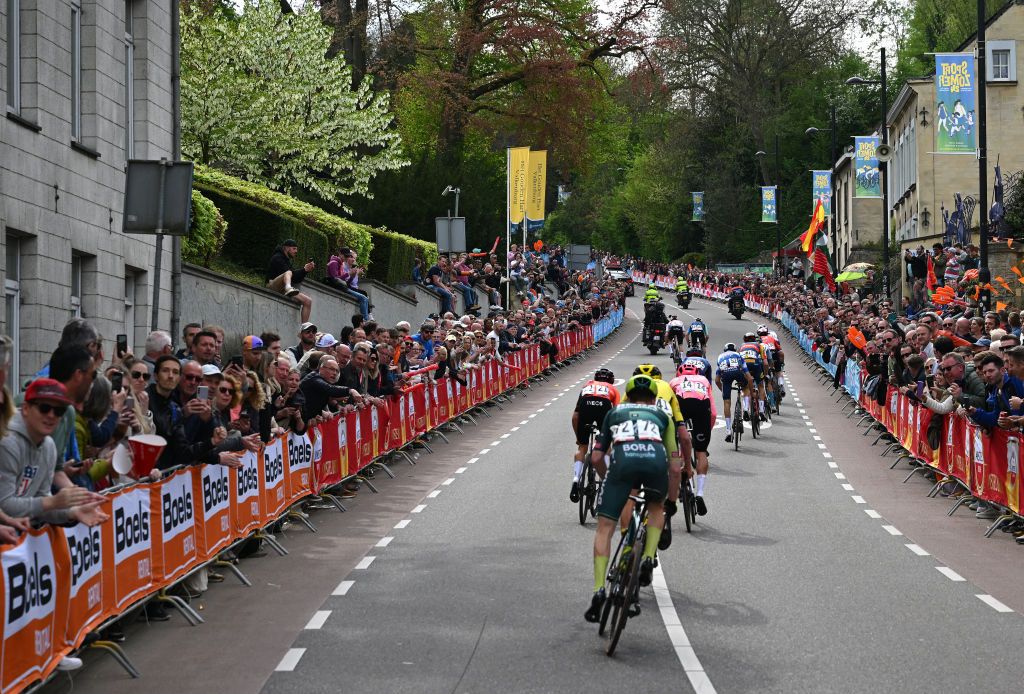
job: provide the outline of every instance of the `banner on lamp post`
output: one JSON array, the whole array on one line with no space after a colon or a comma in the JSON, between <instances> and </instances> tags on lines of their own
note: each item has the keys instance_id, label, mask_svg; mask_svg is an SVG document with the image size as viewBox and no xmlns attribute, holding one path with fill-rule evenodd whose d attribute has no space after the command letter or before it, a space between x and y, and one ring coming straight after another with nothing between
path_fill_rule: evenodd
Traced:
<instances>
[{"instance_id":1,"label":"banner on lamp post","mask_svg":"<svg viewBox=\"0 0 1024 694\"><path fill-rule=\"evenodd\" d=\"M546 194L546 150L530 151L528 158L527 195L525 212L527 221L527 227L530 232L538 232L544 225Z\"/></svg>"},{"instance_id":2,"label":"banner on lamp post","mask_svg":"<svg viewBox=\"0 0 1024 694\"><path fill-rule=\"evenodd\" d=\"M510 230L514 232L521 227L526 211L527 187L527 179L530 151L528 147L508 148L508 168L507 172L508 188L508 202L509 206L508 215Z\"/></svg>"},{"instance_id":3,"label":"banner on lamp post","mask_svg":"<svg viewBox=\"0 0 1024 694\"><path fill-rule=\"evenodd\" d=\"M693 211L691 221L696 222L704 222L704 191L696 191L692 193Z\"/></svg>"},{"instance_id":4,"label":"banner on lamp post","mask_svg":"<svg viewBox=\"0 0 1024 694\"><path fill-rule=\"evenodd\" d=\"M812 215L818 200L821 200L824 209L824 213L826 217L831 215L831 171L827 170L812 170Z\"/></svg>"},{"instance_id":5,"label":"banner on lamp post","mask_svg":"<svg viewBox=\"0 0 1024 694\"><path fill-rule=\"evenodd\" d=\"M762 212L762 217L761 222L766 223L777 223L777 186L761 186Z\"/></svg>"},{"instance_id":6,"label":"banner on lamp post","mask_svg":"<svg viewBox=\"0 0 1024 694\"><path fill-rule=\"evenodd\" d=\"M936 154L976 154L977 147L975 126L976 118L975 107L976 93L975 89L976 69L975 56L971 53L935 54L935 73L936 111L935 116Z\"/></svg>"},{"instance_id":7,"label":"banner on lamp post","mask_svg":"<svg viewBox=\"0 0 1024 694\"><path fill-rule=\"evenodd\" d=\"M879 163L876 151L880 141L879 136L859 136L855 138L854 163L854 170L856 179L855 192L855 198L881 198Z\"/></svg>"}]
</instances>

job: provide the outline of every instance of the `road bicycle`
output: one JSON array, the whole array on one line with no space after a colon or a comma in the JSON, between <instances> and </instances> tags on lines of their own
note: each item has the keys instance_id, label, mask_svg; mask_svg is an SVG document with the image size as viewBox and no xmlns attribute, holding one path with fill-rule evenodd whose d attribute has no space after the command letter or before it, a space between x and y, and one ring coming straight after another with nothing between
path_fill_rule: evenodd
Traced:
<instances>
[{"instance_id":1,"label":"road bicycle","mask_svg":"<svg viewBox=\"0 0 1024 694\"><path fill-rule=\"evenodd\" d=\"M682 362L682 345L677 332L672 332L669 344L669 352L675 368L677 368Z\"/></svg>"},{"instance_id":2,"label":"road bicycle","mask_svg":"<svg viewBox=\"0 0 1024 694\"><path fill-rule=\"evenodd\" d=\"M685 521L687 533L692 532L692 524L696 522L696 508L695 495L692 483L692 475L687 474L684 467L682 479L680 485L679 502ZM687 429L692 434L693 428L692 421L688 419L684 421ZM697 464L694 458L692 465ZM666 516L666 525L669 519Z\"/></svg>"},{"instance_id":3,"label":"road bicycle","mask_svg":"<svg viewBox=\"0 0 1024 694\"><path fill-rule=\"evenodd\" d=\"M617 548L611 559L605 587L606 597L599 624L599 635L604 636L606 629L610 629L608 645L605 652L612 657L616 648L628 618L639 615L639 575L647 532L647 509L642 490L637 496L631 494L629 498L633 501L633 508L628 528L622 535Z\"/></svg>"},{"instance_id":4,"label":"road bicycle","mask_svg":"<svg viewBox=\"0 0 1024 694\"><path fill-rule=\"evenodd\" d=\"M597 501L600 491L601 482L597 477L596 470L592 464L591 460L598 432L596 425L592 425L587 452L584 461L584 468L580 481L581 487L578 504L578 517L581 525L585 525L588 515L595 518Z\"/></svg>"},{"instance_id":5,"label":"road bicycle","mask_svg":"<svg viewBox=\"0 0 1024 694\"><path fill-rule=\"evenodd\" d=\"M743 420L743 389L738 382L736 385L735 391L737 395L734 399L732 410L732 434L734 446L734 450L738 451L741 437L744 431ZM730 397L733 395L730 391Z\"/></svg>"},{"instance_id":6,"label":"road bicycle","mask_svg":"<svg viewBox=\"0 0 1024 694\"><path fill-rule=\"evenodd\" d=\"M752 396L751 394L750 420L752 437L755 439L760 435L760 405L759 392L756 383L751 388Z\"/></svg>"}]
</instances>

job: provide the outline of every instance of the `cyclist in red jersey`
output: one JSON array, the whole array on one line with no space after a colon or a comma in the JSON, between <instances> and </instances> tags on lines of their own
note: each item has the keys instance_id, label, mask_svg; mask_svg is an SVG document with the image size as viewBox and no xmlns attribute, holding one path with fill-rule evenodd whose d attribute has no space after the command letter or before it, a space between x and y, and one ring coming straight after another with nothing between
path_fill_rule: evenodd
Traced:
<instances>
[{"instance_id":1,"label":"cyclist in red jersey","mask_svg":"<svg viewBox=\"0 0 1024 694\"><path fill-rule=\"evenodd\" d=\"M704 498L705 485L709 468L708 449L711 433L717 418L711 383L702 373L699 364L685 362L677 369L677 377L671 381L670 385L675 393L683 416L691 425L693 446L696 470L694 493L697 513L704 516L707 512L707 508Z\"/></svg>"},{"instance_id":2,"label":"cyclist in red jersey","mask_svg":"<svg viewBox=\"0 0 1024 694\"><path fill-rule=\"evenodd\" d=\"M579 502L580 482L584 467L584 458L587 452L591 430L602 425L605 415L620 403L620 394L614 386L614 373L602 367L595 374L594 379L587 382L581 390L572 417L572 425L576 437L577 451L574 457L573 478L569 499L574 503Z\"/></svg>"}]
</instances>

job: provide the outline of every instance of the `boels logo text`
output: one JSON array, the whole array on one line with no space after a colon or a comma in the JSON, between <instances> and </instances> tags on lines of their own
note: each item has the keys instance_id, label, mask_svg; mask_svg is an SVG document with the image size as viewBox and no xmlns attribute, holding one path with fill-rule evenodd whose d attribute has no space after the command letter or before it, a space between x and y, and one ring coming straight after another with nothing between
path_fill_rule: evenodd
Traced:
<instances>
[{"instance_id":1,"label":"boels logo text","mask_svg":"<svg viewBox=\"0 0 1024 694\"><path fill-rule=\"evenodd\" d=\"M165 488L161 497L162 519L162 529L165 537L174 534L176 530L185 526L191 526L194 515L192 492L186 487L177 490L170 488Z\"/></svg>"},{"instance_id":2,"label":"boels logo text","mask_svg":"<svg viewBox=\"0 0 1024 694\"><path fill-rule=\"evenodd\" d=\"M310 466L313 459L313 448L307 436L293 436L288 436L288 453L289 469L294 470Z\"/></svg>"},{"instance_id":3,"label":"boels logo text","mask_svg":"<svg viewBox=\"0 0 1024 694\"><path fill-rule=\"evenodd\" d=\"M86 528L75 534L68 534L67 538L71 560L72 578L72 586L76 588L84 578L91 575L99 568L102 559L101 552L101 538L99 526L91 528Z\"/></svg>"},{"instance_id":4,"label":"boels logo text","mask_svg":"<svg viewBox=\"0 0 1024 694\"><path fill-rule=\"evenodd\" d=\"M237 470L237 496L240 501L258 493L258 472L255 464L243 464L243 466Z\"/></svg>"},{"instance_id":5,"label":"boels logo text","mask_svg":"<svg viewBox=\"0 0 1024 694\"><path fill-rule=\"evenodd\" d=\"M204 475L202 481L204 513L208 516L217 509L226 505L229 499L229 488L227 476L212 477Z\"/></svg>"},{"instance_id":6,"label":"boels logo text","mask_svg":"<svg viewBox=\"0 0 1024 694\"><path fill-rule=\"evenodd\" d=\"M132 548L150 545L150 514L148 506L143 500L138 498L135 503L115 508L114 515L115 545L115 552L119 555L123 553L131 553Z\"/></svg>"},{"instance_id":7,"label":"boels logo text","mask_svg":"<svg viewBox=\"0 0 1024 694\"><path fill-rule=\"evenodd\" d=\"M24 561L12 564L6 570L8 600L7 605L7 624L12 625L31 613L36 612L40 617L44 613L48 612L54 597L54 567L47 563L40 563L38 553L33 553Z\"/></svg>"},{"instance_id":8,"label":"boels logo text","mask_svg":"<svg viewBox=\"0 0 1024 694\"><path fill-rule=\"evenodd\" d=\"M280 449L268 449L265 450L264 461L265 465L264 470L264 478L265 484L269 487L273 486L280 481L284 474L283 465L283 457Z\"/></svg>"}]
</instances>

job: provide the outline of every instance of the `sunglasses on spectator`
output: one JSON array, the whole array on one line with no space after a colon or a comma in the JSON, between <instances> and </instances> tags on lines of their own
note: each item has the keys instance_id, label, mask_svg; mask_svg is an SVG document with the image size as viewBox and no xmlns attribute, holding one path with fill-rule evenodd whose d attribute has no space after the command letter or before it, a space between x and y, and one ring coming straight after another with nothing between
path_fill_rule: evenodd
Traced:
<instances>
[{"instance_id":1,"label":"sunglasses on spectator","mask_svg":"<svg viewBox=\"0 0 1024 694\"><path fill-rule=\"evenodd\" d=\"M59 417L63 416L67 409L67 405L54 405L47 403L33 403L33 405L41 414L46 415L52 413Z\"/></svg>"},{"instance_id":2,"label":"sunglasses on spectator","mask_svg":"<svg viewBox=\"0 0 1024 694\"><path fill-rule=\"evenodd\" d=\"M202 380L202 375L184 375L181 379L191 382L198 382Z\"/></svg>"},{"instance_id":3,"label":"sunglasses on spectator","mask_svg":"<svg viewBox=\"0 0 1024 694\"><path fill-rule=\"evenodd\" d=\"M945 372L953 370L958 365L943 365L939 367L939 368L941 372L945 373Z\"/></svg>"},{"instance_id":4,"label":"sunglasses on spectator","mask_svg":"<svg viewBox=\"0 0 1024 694\"><path fill-rule=\"evenodd\" d=\"M148 379L149 376L148 371L140 371L138 372L134 370L129 373L133 379ZM200 377L196 377L197 379Z\"/></svg>"},{"instance_id":5,"label":"sunglasses on spectator","mask_svg":"<svg viewBox=\"0 0 1024 694\"><path fill-rule=\"evenodd\" d=\"M233 395L236 392L234 388L226 387L221 387L218 389L220 393Z\"/></svg>"}]
</instances>

